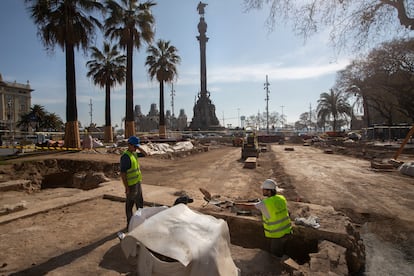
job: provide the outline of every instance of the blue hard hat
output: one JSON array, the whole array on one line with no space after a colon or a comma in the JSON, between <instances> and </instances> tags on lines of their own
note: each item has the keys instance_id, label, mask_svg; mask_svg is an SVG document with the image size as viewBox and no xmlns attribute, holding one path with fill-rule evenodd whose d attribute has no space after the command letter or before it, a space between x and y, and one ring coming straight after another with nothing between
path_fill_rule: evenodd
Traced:
<instances>
[{"instance_id":1,"label":"blue hard hat","mask_svg":"<svg viewBox=\"0 0 414 276\"><path fill-rule=\"evenodd\" d=\"M135 146L139 146L140 142L140 139L139 138L135 136L131 136L128 140L128 143Z\"/></svg>"}]
</instances>

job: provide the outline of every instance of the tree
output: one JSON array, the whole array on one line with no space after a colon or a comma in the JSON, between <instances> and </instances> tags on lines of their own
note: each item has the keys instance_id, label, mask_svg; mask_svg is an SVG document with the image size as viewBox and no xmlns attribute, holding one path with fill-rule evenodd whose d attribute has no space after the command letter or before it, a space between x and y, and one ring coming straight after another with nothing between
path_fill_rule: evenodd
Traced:
<instances>
[{"instance_id":1,"label":"tree","mask_svg":"<svg viewBox=\"0 0 414 276\"><path fill-rule=\"evenodd\" d=\"M385 43L374 49L364 58L353 61L343 70L338 72L335 87L339 91L354 95L356 99L356 103L362 103L366 127L373 123L382 123L393 124L399 122L405 122L414 120L414 108L412 104L414 101L414 39L407 40L397 40Z\"/></svg>"},{"instance_id":2,"label":"tree","mask_svg":"<svg viewBox=\"0 0 414 276\"><path fill-rule=\"evenodd\" d=\"M385 43L370 52L367 58L367 67L372 70L370 76L372 85L378 91L382 92L387 103L395 103L390 108L393 112L394 118L401 121L414 120L414 108L412 104L414 100L414 39L409 39L405 40L396 40ZM393 124L393 119L388 122Z\"/></svg>"},{"instance_id":3,"label":"tree","mask_svg":"<svg viewBox=\"0 0 414 276\"><path fill-rule=\"evenodd\" d=\"M108 143L113 141L113 137L111 121L111 106L110 95L111 87L114 87L117 83L122 84L125 79L126 66L125 65L127 56L120 54L116 45L111 46L108 42L104 42L102 53L97 47L91 47L91 56L93 59L88 61L86 64L89 70L87 76L93 79L95 85L99 85L101 88L105 88L105 119L104 142Z\"/></svg>"},{"instance_id":4,"label":"tree","mask_svg":"<svg viewBox=\"0 0 414 276\"><path fill-rule=\"evenodd\" d=\"M317 112L318 119L327 122L332 116L332 127L333 131L338 131L340 124L337 123L342 119L345 118L346 115L351 116L351 107L347 101L346 97L341 93L336 92L331 89L329 93L322 93L318 101Z\"/></svg>"},{"instance_id":5,"label":"tree","mask_svg":"<svg viewBox=\"0 0 414 276\"><path fill-rule=\"evenodd\" d=\"M105 35L111 39L118 39L122 49L126 49L127 64L126 71L126 88L125 133L125 137L135 135L134 113L133 96L133 51L135 47L138 51L144 42L148 44L152 42L154 35L154 31L153 27L155 20L150 9L150 8L156 4L149 1L140 4L138 0L120 0L117 2L113 0L106 0L106 6L110 14L110 15L105 21Z\"/></svg>"},{"instance_id":6,"label":"tree","mask_svg":"<svg viewBox=\"0 0 414 276\"><path fill-rule=\"evenodd\" d=\"M46 113L43 123L41 125L43 129L50 131L59 131L63 130L64 123L58 115L54 113Z\"/></svg>"},{"instance_id":7,"label":"tree","mask_svg":"<svg viewBox=\"0 0 414 276\"><path fill-rule=\"evenodd\" d=\"M97 1L91 0L57 0L53 1L45 0L25 0L25 2L30 4L29 9L34 22L38 25L38 33L42 40L47 50L53 50L56 44L60 46L65 52L66 58L66 113L65 138L65 146L72 148L80 148L80 140L78 122L76 91L75 60L75 48L81 47L85 52L94 37L96 26L101 26L97 18L90 15L94 12L103 10L103 5Z\"/></svg>"},{"instance_id":8,"label":"tree","mask_svg":"<svg viewBox=\"0 0 414 276\"><path fill-rule=\"evenodd\" d=\"M277 20L284 23L291 19L295 33L303 36L305 40L310 36L316 33L321 32L326 28L328 28L333 46L339 50L346 47L350 42L352 46L352 50L361 50L366 45L370 43L377 43L384 40L388 34L392 34L394 38L398 37L403 37L414 30L414 20L412 12L414 8L414 0L364 0L360 1L348 0L331 1L321 0L298 1L284 0L243 0L247 10L256 9L262 9L264 5L269 6L269 16L266 22L271 30L274 28Z\"/></svg>"},{"instance_id":9,"label":"tree","mask_svg":"<svg viewBox=\"0 0 414 276\"><path fill-rule=\"evenodd\" d=\"M308 132L310 132L313 127L315 130L315 132L317 127L316 122L316 117L314 114L316 113L309 111L311 112L305 112L300 114L299 119L299 120L295 122L295 128L299 130L307 129L305 130Z\"/></svg>"},{"instance_id":10,"label":"tree","mask_svg":"<svg viewBox=\"0 0 414 276\"><path fill-rule=\"evenodd\" d=\"M29 112L21 115L21 119L17 122L16 126L29 131L29 127L33 127L34 122L34 130L37 131L48 130L52 130L59 131L63 129L63 122L58 115L54 113L50 113L45 110L43 106L35 104L31 108Z\"/></svg>"},{"instance_id":11,"label":"tree","mask_svg":"<svg viewBox=\"0 0 414 276\"><path fill-rule=\"evenodd\" d=\"M148 72L152 81L155 77L160 84L159 95L160 108L159 119L159 134L161 138L165 138L166 134L166 130L164 110L164 82L170 83L176 78L177 74L177 70L176 65L180 64L181 58L178 56L176 47L170 45L170 41L158 40L155 47L152 45L148 47L147 52L148 54L145 65L148 66Z\"/></svg>"},{"instance_id":12,"label":"tree","mask_svg":"<svg viewBox=\"0 0 414 276\"><path fill-rule=\"evenodd\" d=\"M35 128L34 126L35 131L38 131L39 127L42 123L47 113L44 108L43 106L35 104L31 107L29 112L21 115L21 119L16 123L17 127L20 127L26 130L29 130L29 126L33 125L31 124L35 122L36 122Z\"/></svg>"},{"instance_id":13,"label":"tree","mask_svg":"<svg viewBox=\"0 0 414 276\"><path fill-rule=\"evenodd\" d=\"M364 69L366 62L363 60L354 60L343 70L337 72L336 82L335 85L336 89L342 93L348 94L348 97L353 97L355 100L352 106L352 109L360 110L362 106L363 116L365 127L367 127L371 124L370 107L369 109L370 100L369 102L368 91L371 89L365 81L367 77L368 72L365 72Z\"/></svg>"}]
</instances>

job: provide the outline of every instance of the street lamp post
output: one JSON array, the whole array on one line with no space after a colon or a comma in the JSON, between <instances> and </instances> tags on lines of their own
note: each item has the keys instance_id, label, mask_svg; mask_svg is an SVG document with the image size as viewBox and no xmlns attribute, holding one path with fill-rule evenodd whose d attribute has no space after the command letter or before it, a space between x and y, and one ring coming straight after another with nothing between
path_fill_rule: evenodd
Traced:
<instances>
[{"instance_id":1,"label":"street lamp post","mask_svg":"<svg viewBox=\"0 0 414 276\"><path fill-rule=\"evenodd\" d=\"M37 130L37 125L38 121L35 115L32 115L30 118L30 122L29 122L31 129L32 127L32 132L38 131Z\"/></svg>"},{"instance_id":2,"label":"street lamp post","mask_svg":"<svg viewBox=\"0 0 414 276\"><path fill-rule=\"evenodd\" d=\"M265 98L266 102L266 124L267 134L269 134L269 113L268 109L269 95L269 87L270 83L268 81L268 77L266 74L266 82L264 84L264 88L266 91L266 100Z\"/></svg>"},{"instance_id":3,"label":"street lamp post","mask_svg":"<svg viewBox=\"0 0 414 276\"><path fill-rule=\"evenodd\" d=\"M240 120L241 122L240 113L240 108L237 108L238 112L237 118L238 122L237 122L239 129L241 126Z\"/></svg>"},{"instance_id":4,"label":"street lamp post","mask_svg":"<svg viewBox=\"0 0 414 276\"><path fill-rule=\"evenodd\" d=\"M11 144L13 144L14 138L12 132L13 127L12 126L13 121L12 120L12 102L10 98L8 101L9 114L10 126L9 134L11 138Z\"/></svg>"}]
</instances>

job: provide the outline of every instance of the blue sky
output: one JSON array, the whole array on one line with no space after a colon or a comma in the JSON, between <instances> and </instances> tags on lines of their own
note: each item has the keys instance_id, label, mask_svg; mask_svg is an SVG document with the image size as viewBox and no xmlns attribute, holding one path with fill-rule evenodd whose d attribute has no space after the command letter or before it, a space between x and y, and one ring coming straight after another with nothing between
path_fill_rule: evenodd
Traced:
<instances>
[{"instance_id":1,"label":"blue sky","mask_svg":"<svg viewBox=\"0 0 414 276\"><path fill-rule=\"evenodd\" d=\"M349 60L346 56L334 56L334 52L328 45L328 36L323 34L311 38L305 44L301 37L296 37L288 26L279 26L273 32L269 32L265 25L267 10L245 12L241 0L204 0L208 5L205 9L208 41L206 50L207 62L207 87L221 125L226 126L230 124L234 127L239 125L238 116L248 116L266 111L266 93L264 86L267 74L270 85L269 103L269 112L283 113L289 123L297 122L300 114L315 108L320 94L328 91L334 84L336 73L348 64ZM33 90L31 103L43 105L48 112L55 112L66 122L65 60L63 51L56 46L54 54L47 53L37 35L37 30L24 5L24 0L1 0L0 19L0 31L2 38L0 45L0 72L4 81L24 83L28 80ZM156 40L161 39L168 40L177 48L182 61L178 68L178 78L174 85L174 112L177 116L183 108L190 122L192 118L195 98L200 89L200 61L197 26L199 19L197 8L198 0L160 0L154 8L153 13L156 19ZM88 126L91 120L90 111L90 101L92 101L92 122L100 125L104 125L104 90L93 85L92 81L86 77L87 70L85 64L90 58L82 52L77 52L75 59L76 64L78 119L84 126ZM140 105L143 113L147 114L152 103L159 105L159 84L149 79L145 65L146 45L142 49L134 52L134 105ZM112 125L121 125L121 120L125 115L125 85L112 88ZM171 86L167 84L165 94L166 109L171 110ZM102 40L98 39L95 44L98 48L102 48Z\"/></svg>"}]
</instances>

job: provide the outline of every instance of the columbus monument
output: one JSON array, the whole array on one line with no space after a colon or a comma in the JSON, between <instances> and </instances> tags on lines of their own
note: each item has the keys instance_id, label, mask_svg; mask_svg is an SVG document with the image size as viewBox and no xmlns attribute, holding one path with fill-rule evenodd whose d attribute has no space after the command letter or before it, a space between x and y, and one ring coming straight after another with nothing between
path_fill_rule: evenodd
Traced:
<instances>
[{"instance_id":1,"label":"columbus monument","mask_svg":"<svg viewBox=\"0 0 414 276\"><path fill-rule=\"evenodd\" d=\"M194 113L192 121L190 124L190 128L194 130L216 130L221 128L218 120L215 113L215 107L212 103L210 99L210 94L207 90L206 58L206 44L209 38L206 36L207 26L204 17L204 8L208 5L200 1L197 7L198 12L200 16L200 21L198 25L199 36L197 38L199 42L200 48L200 71L201 89L199 93L198 92L198 97L193 110Z\"/></svg>"}]
</instances>

